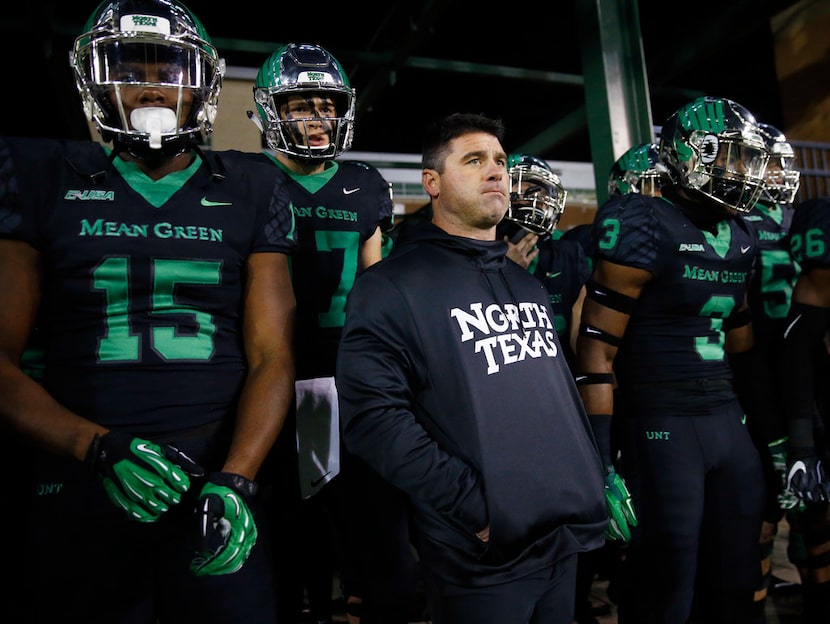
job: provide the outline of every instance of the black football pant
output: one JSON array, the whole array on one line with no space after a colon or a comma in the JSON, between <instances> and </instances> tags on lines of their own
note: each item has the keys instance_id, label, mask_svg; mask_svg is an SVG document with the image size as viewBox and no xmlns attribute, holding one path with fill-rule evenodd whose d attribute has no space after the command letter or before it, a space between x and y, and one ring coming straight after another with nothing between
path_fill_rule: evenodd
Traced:
<instances>
[{"instance_id":1,"label":"black football pant","mask_svg":"<svg viewBox=\"0 0 830 624\"><path fill-rule=\"evenodd\" d=\"M504 583L482 586L463 586L449 582L433 575L425 568L423 572L432 624L572 624L574 615L574 601L576 580L577 554L571 554L551 566L524 577Z\"/></svg>"},{"instance_id":2,"label":"black football pant","mask_svg":"<svg viewBox=\"0 0 830 624\"><path fill-rule=\"evenodd\" d=\"M739 624L750 621L753 593L760 579L758 543L766 493L759 455L744 424L744 413L727 380L703 380L671 384L654 384L625 391L626 430L622 453L623 473L633 498L640 525L633 532L619 597L619 624L677 624L687 622L693 614L695 622Z\"/></svg>"}]
</instances>

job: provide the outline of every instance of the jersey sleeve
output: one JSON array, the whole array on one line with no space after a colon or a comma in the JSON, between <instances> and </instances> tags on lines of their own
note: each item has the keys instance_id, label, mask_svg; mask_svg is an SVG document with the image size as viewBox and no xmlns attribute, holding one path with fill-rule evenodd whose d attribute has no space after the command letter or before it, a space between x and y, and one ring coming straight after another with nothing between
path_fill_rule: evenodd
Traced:
<instances>
[{"instance_id":1,"label":"jersey sleeve","mask_svg":"<svg viewBox=\"0 0 830 624\"><path fill-rule=\"evenodd\" d=\"M288 177L278 169L279 174L272 191L266 224L262 231L269 245L277 246L279 251L290 254L295 252L297 248L296 235L296 227L291 199L288 189Z\"/></svg>"},{"instance_id":2,"label":"jersey sleeve","mask_svg":"<svg viewBox=\"0 0 830 624\"><path fill-rule=\"evenodd\" d=\"M794 260L800 264L802 270L830 266L830 200L823 198L807 200L799 205L795 210L789 232L789 245L790 253Z\"/></svg>"},{"instance_id":3,"label":"jersey sleeve","mask_svg":"<svg viewBox=\"0 0 830 624\"><path fill-rule=\"evenodd\" d=\"M358 161L347 161L357 167L362 173L366 180L367 186L372 189L372 192L377 198L376 204L378 212L377 217L377 223L383 233L391 230L394 224L393 218L394 208L393 190L391 185L381 174L376 168L364 162Z\"/></svg>"},{"instance_id":4,"label":"jersey sleeve","mask_svg":"<svg viewBox=\"0 0 830 624\"><path fill-rule=\"evenodd\" d=\"M80 146L63 141L35 138L0 138L0 238L8 238L23 241L39 249L42 243L42 233L40 224L46 220L52 197L58 193L59 175L44 175L45 171L54 172L63 170L70 158L78 158L85 168L94 171L105 164L106 154L97 143Z\"/></svg>"},{"instance_id":5,"label":"jersey sleeve","mask_svg":"<svg viewBox=\"0 0 830 624\"><path fill-rule=\"evenodd\" d=\"M655 199L638 194L630 194L617 198L613 198L600 207L595 217L593 231L594 250L598 258L602 258L617 264L657 272L659 257L660 230L657 212L659 207Z\"/></svg>"},{"instance_id":6,"label":"jersey sleeve","mask_svg":"<svg viewBox=\"0 0 830 624\"><path fill-rule=\"evenodd\" d=\"M290 180L287 174L259 154L250 154L233 150L227 150L222 153L222 158L229 168L239 173L241 179L237 188L247 196L246 200L254 203L256 207L256 227L251 252L276 252L292 255L297 249L297 236L293 209L289 187Z\"/></svg>"}]
</instances>

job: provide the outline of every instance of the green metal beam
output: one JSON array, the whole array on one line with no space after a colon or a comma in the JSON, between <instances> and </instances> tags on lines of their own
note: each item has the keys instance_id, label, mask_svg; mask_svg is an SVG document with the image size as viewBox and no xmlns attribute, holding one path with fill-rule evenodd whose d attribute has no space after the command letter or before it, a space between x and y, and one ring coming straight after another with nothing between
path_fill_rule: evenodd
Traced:
<instances>
[{"instance_id":1,"label":"green metal beam","mask_svg":"<svg viewBox=\"0 0 830 624\"><path fill-rule=\"evenodd\" d=\"M653 125L644 57L641 38L637 0L574 0L580 31L580 42L585 80L585 99L591 151L596 183L597 201L601 204L607 197L607 180L610 167L621 154L635 144L651 141L653 137Z\"/></svg>"}]
</instances>

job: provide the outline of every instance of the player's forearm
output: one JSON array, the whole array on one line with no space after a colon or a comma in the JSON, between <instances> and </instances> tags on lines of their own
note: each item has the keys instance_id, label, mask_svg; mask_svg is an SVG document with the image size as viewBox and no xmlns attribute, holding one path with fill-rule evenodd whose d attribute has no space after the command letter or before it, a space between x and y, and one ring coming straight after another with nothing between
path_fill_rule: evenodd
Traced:
<instances>
[{"instance_id":1,"label":"player's forearm","mask_svg":"<svg viewBox=\"0 0 830 624\"><path fill-rule=\"evenodd\" d=\"M55 454L70 457L83 461L90 443L96 433L103 434L107 429L72 412L61 405L39 384L6 358L0 358L0 417L4 423L24 438L37 446Z\"/></svg>"},{"instance_id":2,"label":"player's forearm","mask_svg":"<svg viewBox=\"0 0 830 624\"><path fill-rule=\"evenodd\" d=\"M294 370L292 361L285 359L278 363L264 364L251 369L240 398L231 446L222 471L241 475L253 481L261 466L283 427L293 394Z\"/></svg>"}]
</instances>

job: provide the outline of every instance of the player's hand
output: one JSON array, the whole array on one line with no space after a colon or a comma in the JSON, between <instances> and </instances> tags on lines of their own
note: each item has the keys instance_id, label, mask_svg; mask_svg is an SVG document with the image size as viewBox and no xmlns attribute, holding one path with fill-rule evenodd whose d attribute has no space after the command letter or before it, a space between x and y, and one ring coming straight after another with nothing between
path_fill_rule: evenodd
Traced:
<instances>
[{"instance_id":1,"label":"player's hand","mask_svg":"<svg viewBox=\"0 0 830 624\"><path fill-rule=\"evenodd\" d=\"M616 473L613 466L606 466L605 496L609 522L606 532L606 538L613 540L630 541L631 537L631 527L637 527L638 521L633 506L631 495L622 477Z\"/></svg>"},{"instance_id":2,"label":"player's hand","mask_svg":"<svg viewBox=\"0 0 830 624\"><path fill-rule=\"evenodd\" d=\"M256 494L258 488L255 483L239 475L225 472L215 472L210 474L200 494L196 511L198 522L198 537L200 544L197 554L190 566L191 571L198 576L231 574L241 569L248 557L257 539L257 528L246 500Z\"/></svg>"},{"instance_id":3,"label":"player's hand","mask_svg":"<svg viewBox=\"0 0 830 624\"><path fill-rule=\"evenodd\" d=\"M508 245L508 249L506 256L524 268L527 269L532 261L538 256L539 250L537 246L538 236L526 230L522 230L523 235L520 240L504 238Z\"/></svg>"},{"instance_id":4,"label":"player's hand","mask_svg":"<svg viewBox=\"0 0 830 624\"><path fill-rule=\"evenodd\" d=\"M800 499L808 503L824 503L830 501L830 488L823 461L813 454L789 459L787 471L787 488L793 492Z\"/></svg>"},{"instance_id":5,"label":"player's hand","mask_svg":"<svg viewBox=\"0 0 830 624\"><path fill-rule=\"evenodd\" d=\"M790 510L797 507L802 508L804 505L803 501L792 491L788 488L787 479L787 446L788 438L785 437L767 445L772 459L774 471L779 480L776 499L779 508L783 510Z\"/></svg>"},{"instance_id":6,"label":"player's hand","mask_svg":"<svg viewBox=\"0 0 830 624\"><path fill-rule=\"evenodd\" d=\"M181 495L190 488L189 476L202 476L205 471L182 452L170 445L160 445L116 431L111 431L102 436L96 435L87 452L85 463L99 473L109 498L127 513L131 519L141 522L154 522L172 506L180 503Z\"/></svg>"}]
</instances>

